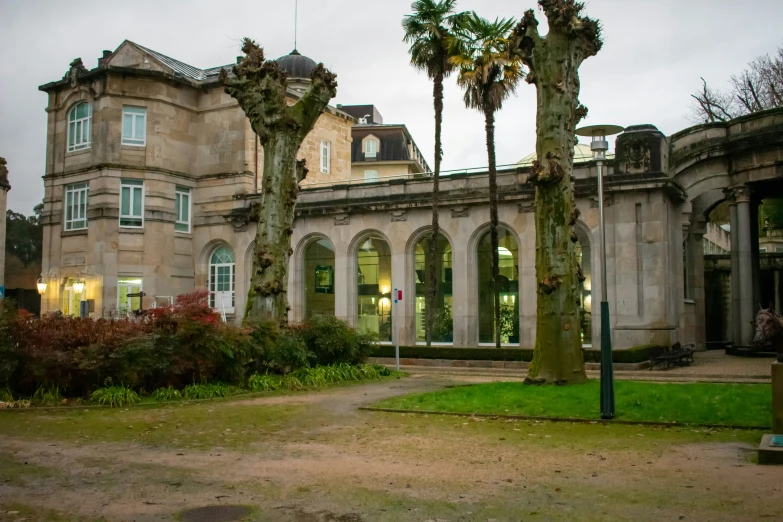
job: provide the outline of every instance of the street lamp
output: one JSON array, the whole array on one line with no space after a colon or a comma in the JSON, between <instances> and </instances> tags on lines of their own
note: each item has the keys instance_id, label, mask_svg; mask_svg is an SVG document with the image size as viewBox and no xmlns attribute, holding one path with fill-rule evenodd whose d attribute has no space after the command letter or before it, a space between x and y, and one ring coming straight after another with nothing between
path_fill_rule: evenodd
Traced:
<instances>
[{"instance_id":1,"label":"street lamp","mask_svg":"<svg viewBox=\"0 0 783 522\"><path fill-rule=\"evenodd\" d=\"M607 286L606 249L603 183L603 166L608 148L606 137L624 132L624 128L616 125L592 125L576 129L576 135L592 137L591 148L597 167L599 211L600 258L601 268L601 358L600 399L601 419L614 419L615 413L611 338Z\"/></svg>"},{"instance_id":2,"label":"street lamp","mask_svg":"<svg viewBox=\"0 0 783 522\"><path fill-rule=\"evenodd\" d=\"M47 287L47 283L42 274L40 278L38 279L36 284L38 292L40 295L44 295L46 291Z\"/></svg>"}]
</instances>

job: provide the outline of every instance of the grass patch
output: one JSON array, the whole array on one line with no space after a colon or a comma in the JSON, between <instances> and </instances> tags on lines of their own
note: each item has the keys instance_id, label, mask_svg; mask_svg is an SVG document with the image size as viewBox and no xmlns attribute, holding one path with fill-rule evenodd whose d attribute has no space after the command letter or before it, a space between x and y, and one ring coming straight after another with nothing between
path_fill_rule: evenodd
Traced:
<instances>
[{"instance_id":1,"label":"grass patch","mask_svg":"<svg viewBox=\"0 0 783 522\"><path fill-rule=\"evenodd\" d=\"M771 386L764 384L671 383L657 383L626 381L616 381L615 388L617 420L655 422L674 422L686 424L721 424L735 426L769 426L771 417ZM391 398L377 403L374 407L426 411L599 419L599 380L591 380L584 384L565 386L526 386L519 383L496 383L462 386L435 392Z\"/></svg>"}]
</instances>

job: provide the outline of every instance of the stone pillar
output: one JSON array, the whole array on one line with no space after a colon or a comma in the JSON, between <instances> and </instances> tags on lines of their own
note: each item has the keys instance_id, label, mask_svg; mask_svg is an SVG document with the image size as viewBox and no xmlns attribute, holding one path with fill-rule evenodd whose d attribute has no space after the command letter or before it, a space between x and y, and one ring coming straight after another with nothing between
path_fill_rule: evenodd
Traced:
<instances>
[{"instance_id":1,"label":"stone pillar","mask_svg":"<svg viewBox=\"0 0 783 522\"><path fill-rule=\"evenodd\" d=\"M754 316L761 302L761 289L759 239L759 212L760 200L755 194L751 193L750 214L750 242L751 262L752 284L753 295L752 299Z\"/></svg>"},{"instance_id":2,"label":"stone pillar","mask_svg":"<svg viewBox=\"0 0 783 522\"><path fill-rule=\"evenodd\" d=\"M704 257L703 237L706 232L707 222L703 216L697 216L691 226L690 242L691 272L690 280L691 286L691 298L695 304L695 324L694 340L697 350L702 350L706 349L706 319Z\"/></svg>"},{"instance_id":3,"label":"stone pillar","mask_svg":"<svg viewBox=\"0 0 783 522\"><path fill-rule=\"evenodd\" d=\"M774 362L771 369L772 379L772 430L774 434L783 434L783 363L779 362Z\"/></svg>"},{"instance_id":4,"label":"stone pillar","mask_svg":"<svg viewBox=\"0 0 783 522\"><path fill-rule=\"evenodd\" d=\"M734 197L734 192L730 189L726 189L727 198L730 203L731 265L731 276L730 280L731 284L730 308L731 312L729 319L731 327L730 331L732 343L736 346L741 344L740 326L739 285L739 273L738 269L739 261L739 252L738 248L739 244L737 237L739 229L736 203Z\"/></svg>"},{"instance_id":5,"label":"stone pillar","mask_svg":"<svg viewBox=\"0 0 783 522\"><path fill-rule=\"evenodd\" d=\"M5 159L0 156L0 285L3 289L3 297L4 295L5 251L6 227L7 194L11 187L8 181L8 172Z\"/></svg>"},{"instance_id":6,"label":"stone pillar","mask_svg":"<svg viewBox=\"0 0 783 522\"><path fill-rule=\"evenodd\" d=\"M753 325L754 299L754 294L752 240L752 219L750 190L747 186L734 187L737 220L737 228L732 230L732 251L736 248L738 259L738 276L739 294L738 298L739 346L751 346L754 333Z\"/></svg>"}]
</instances>

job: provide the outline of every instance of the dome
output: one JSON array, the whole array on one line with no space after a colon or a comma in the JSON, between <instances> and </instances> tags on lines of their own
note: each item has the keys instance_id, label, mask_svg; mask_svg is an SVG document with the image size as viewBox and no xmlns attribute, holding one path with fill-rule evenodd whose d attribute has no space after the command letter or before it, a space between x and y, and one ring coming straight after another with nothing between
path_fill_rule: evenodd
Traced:
<instances>
[{"instance_id":1,"label":"dome","mask_svg":"<svg viewBox=\"0 0 783 522\"><path fill-rule=\"evenodd\" d=\"M574 148L574 164L588 162L593 160L593 155L589 144L585 144L577 143ZM522 167L531 166L536 157L536 153L534 151L517 162L516 167ZM614 157L614 154L607 152L606 156L609 160Z\"/></svg>"},{"instance_id":2,"label":"dome","mask_svg":"<svg viewBox=\"0 0 783 522\"><path fill-rule=\"evenodd\" d=\"M276 60L279 68L282 72L286 73L289 78L296 79L310 79L312 71L316 67L317 63L310 58L302 55L295 49L289 54L281 57Z\"/></svg>"}]
</instances>

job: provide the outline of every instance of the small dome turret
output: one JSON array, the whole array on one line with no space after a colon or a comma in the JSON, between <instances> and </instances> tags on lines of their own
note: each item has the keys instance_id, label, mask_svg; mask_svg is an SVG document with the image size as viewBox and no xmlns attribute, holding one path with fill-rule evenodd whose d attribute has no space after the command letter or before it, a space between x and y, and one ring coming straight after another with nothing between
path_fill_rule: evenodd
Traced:
<instances>
[{"instance_id":1,"label":"small dome turret","mask_svg":"<svg viewBox=\"0 0 783 522\"><path fill-rule=\"evenodd\" d=\"M312 71L316 67L317 63L310 58L302 55L295 49L290 54L279 57L276 61L280 70L286 73L289 78L294 79L310 79Z\"/></svg>"}]
</instances>

